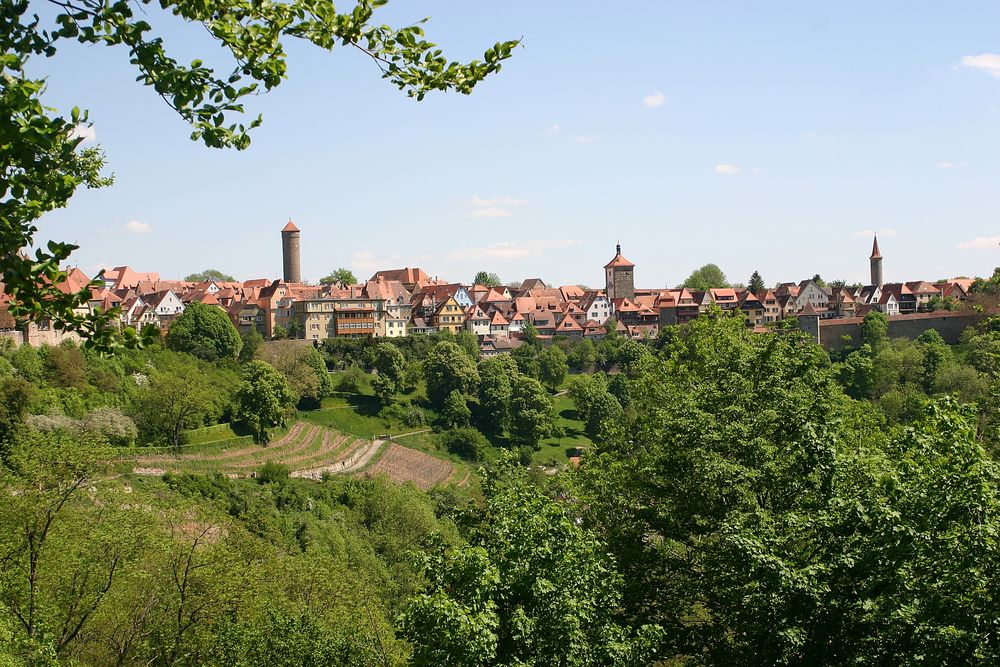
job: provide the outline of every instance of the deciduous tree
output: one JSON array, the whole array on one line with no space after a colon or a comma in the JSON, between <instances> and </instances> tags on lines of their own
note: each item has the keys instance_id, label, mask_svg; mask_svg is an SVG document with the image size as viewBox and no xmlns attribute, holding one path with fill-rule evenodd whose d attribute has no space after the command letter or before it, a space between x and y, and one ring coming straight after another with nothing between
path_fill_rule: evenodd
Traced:
<instances>
[{"instance_id":1,"label":"deciduous tree","mask_svg":"<svg viewBox=\"0 0 1000 667\"><path fill-rule=\"evenodd\" d=\"M709 263L692 272L681 286L691 289L700 290L706 290L714 288L721 288L729 286L725 275L717 265Z\"/></svg>"},{"instance_id":2,"label":"deciduous tree","mask_svg":"<svg viewBox=\"0 0 1000 667\"><path fill-rule=\"evenodd\" d=\"M568 371L567 356L562 349L555 345L551 345L538 354L539 372L539 379L550 391L555 392L565 379Z\"/></svg>"},{"instance_id":3,"label":"deciduous tree","mask_svg":"<svg viewBox=\"0 0 1000 667\"><path fill-rule=\"evenodd\" d=\"M235 416L253 431L257 442L266 444L269 440L268 431L284 422L295 402L295 397L283 375L264 361L254 360L245 365L242 374L242 381L237 388L234 398L236 408Z\"/></svg>"},{"instance_id":4,"label":"deciduous tree","mask_svg":"<svg viewBox=\"0 0 1000 667\"><path fill-rule=\"evenodd\" d=\"M446 427L453 428L465 427L468 426L471 415L465 396L458 390L453 390L446 399L440 411L441 421Z\"/></svg>"},{"instance_id":5,"label":"deciduous tree","mask_svg":"<svg viewBox=\"0 0 1000 667\"><path fill-rule=\"evenodd\" d=\"M425 591L411 599L402 620L403 635L414 645L413 664L428 667L441 665L488 666L512 665L637 666L650 664L661 635L660 628L646 624L636 629L621 626L614 617L621 598L621 579L607 555L607 547L575 520L565 505L553 502L506 462L500 475L489 475L485 483L486 514L472 544L449 550L442 548L422 559L423 569L429 583Z\"/></svg>"},{"instance_id":6,"label":"deciduous tree","mask_svg":"<svg viewBox=\"0 0 1000 667\"><path fill-rule=\"evenodd\" d=\"M376 347L374 369L376 373L372 383L375 394L383 404L388 403L393 396L404 389L406 368L406 361L404 356L397 346L390 343L381 343Z\"/></svg>"},{"instance_id":7,"label":"deciduous tree","mask_svg":"<svg viewBox=\"0 0 1000 667\"><path fill-rule=\"evenodd\" d=\"M201 426L206 416L211 413L214 401L218 399L205 374L195 363L181 359L176 359L149 373L146 384L140 388L132 405L132 412L142 436L146 442L163 442L177 449L181 444L181 435L184 430Z\"/></svg>"},{"instance_id":8,"label":"deciduous tree","mask_svg":"<svg viewBox=\"0 0 1000 667\"><path fill-rule=\"evenodd\" d=\"M330 274L320 279L320 284L329 285L339 283L345 285L354 285L358 283L357 277L355 275L352 271L344 267L340 267L331 272Z\"/></svg>"},{"instance_id":9,"label":"deciduous tree","mask_svg":"<svg viewBox=\"0 0 1000 667\"><path fill-rule=\"evenodd\" d=\"M510 417L511 381L519 372L514 358L509 354L501 354L479 362L479 372L480 380L478 393L479 401L479 412L477 422L486 433L501 434L507 429Z\"/></svg>"},{"instance_id":10,"label":"deciduous tree","mask_svg":"<svg viewBox=\"0 0 1000 667\"><path fill-rule=\"evenodd\" d=\"M199 272L190 274L184 278L185 281L192 282L234 282L237 280L232 276L224 273L218 270L209 268Z\"/></svg>"},{"instance_id":11,"label":"deciduous tree","mask_svg":"<svg viewBox=\"0 0 1000 667\"><path fill-rule=\"evenodd\" d=\"M556 415L551 397L537 380L520 374L511 379L510 424L509 428L511 439L516 443L537 447L541 440L554 434L556 425Z\"/></svg>"},{"instance_id":12,"label":"deciduous tree","mask_svg":"<svg viewBox=\"0 0 1000 667\"><path fill-rule=\"evenodd\" d=\"M258 350L256 358L266 362L277 370L284 376L297 404L303 402L315 408L323 398L330 395L333 390L333 384L321 354L311 344L295 341L275 341L261 346Z\"/></svg>"},{"instance_id":13,"label":"deciduous tree","mask_svg":"<svg viewBox=\"0 0 1000 667\"><path fill-rule=\"evenodd\" d=\"M482 285L488 287L496 287L502 285L502 282L498 274L481 270L474 277L472 281L473 285Z\"/></svg>"},{"instance_id":14,"label":"deciduous tree","mask_svg":"<svg viewBox=\"0 0 1000 667\"><path fill-rule=\"evenodd\" d=\"M472 395L477 391L479 380L478 371L475 364L457 344L449 341L442 341L435 346L423 364L423 369L429 401L438 409L443 407L447 398L454 390L463 395Z\"/></svg>"},{"instance_id":15,"label":"deciduous tree","mask_svg":"<svg viewBox=\"0 0 1000 667\"><path fill-rule=\"evenodd\" d=\"M224 359L236 359L242 347L242 338L224 310L214 306L194 302L186 306L184 311L171 325L166 338L167 345L172 349L188 353L199 358L209 361Z\"/></svg>"}]
</instances>

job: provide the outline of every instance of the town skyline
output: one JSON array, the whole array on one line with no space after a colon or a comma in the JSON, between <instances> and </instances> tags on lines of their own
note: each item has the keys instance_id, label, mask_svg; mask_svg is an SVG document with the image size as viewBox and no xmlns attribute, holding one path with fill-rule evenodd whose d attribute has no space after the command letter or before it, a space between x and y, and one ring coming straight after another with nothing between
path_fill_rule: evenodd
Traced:
<instances>
[{"instance_id":1,"label":"town skyline","mask_svg":"<svg viewBox=\"0 0 1000 667\"><path fill-rule=\"evenodd\" d=\"M69 58L33 63L48 78L51 101L61 107L88 98L96 142L105 150L118 183L103 191L81 192L69 208L43 217L38 240L61 239L81 245L73 260L88 272L126 262L178 277L217 263L219 247L233 260L220 267L241 278L281 268L265 242L275 222L291 217L312 236L302 249L305 278L316 279L338 265L363 273L377 266L433 265L440 274L464 279L486 264L506 279L541 273L554 283L588 280L579 269L603 262L608 237L620 239L652 285L677 284L702 263L713 262L741 282L756 268L771 282L815 273L863 282L866 265L854 261L876 231L895 248L886 276L988 275L1000 261L997 140L1000 103L1000 43L993 28L1000 20L1000 8L985 2L913 12L904 3L848 7L834 17L815 7L725 4L688 9L647 2L619 15L594 4L459 6L428 2L429 35L456 57L476 56L486 39L525 36L501 77L483 83L474 96L436 96L417 106L383 85L363 57L331 58L303 47L291 50L288 84L249 105L265 119L246 153L206 151L188 140L182 121L140 86L115 53L72 46ZM600 43L608 33L629 35L630 48L568 58L578 40ZM411 20L407 8L391 7L386 20ZM377 119L362 128L355 118ZM200 45L181 43L196 54Z\"/></svg>"},{"instance_id":2,"label":"town skyline","mask_svg":"<svg viewBox=\"0 0 1000 667\"><path fill-rule=\"evenodd\" d=\"M272 274L264 271L243 275L232 273L222 265L205 266L174 275L160 270L157 266L147 267L128 262L121 262L88 268L74 262L69 265L81 269L86 275L96 277L101 270L109 271L117 267L137 267L157 274L161 280L182 281L182 277L211 269L233 276L237 282L255 281L263 279L316 285L334 270L341 268L350 269L362 284L368 280L367 276L390 270L412 268L425 270L431 280L447 283L472 284L474 275L481 271L497 274L502 285L514 285L530 279L542 279L548 286L571 285L585 286L589 289L602 289L603 276L595 275L593 280L552 280L541 272L509 276L501 274L487 261L472 269L469 275L453 275L437 272L433 265L423 262L388 264L364 264L362 269L356 265L331 266L317 273L313 269L302 270L301 250L309 247L308 230L303 240L301 228L290 218L280 230L281 242L280 251L275 251L276 267ZM754 272L760 273L768 287L805 280L819 274L827 282L842 281L849 285L864 285L870 283L870 267L867 254L864 271L844 272L825 275L817 272L809 275L782 277L776 280L766 276L770 271L765 267L754 269L746 276L733 275L720 265L728 285L745 287ZM962 273L934 276L895 276L890 269L886 283L922 280L931 282L956 278L976 278L978 274ZM716 263L708 260L693 266L691 270L675 282L658 285L643 280L641 273L638 280L639 287L647 289L679 289L691 273L707 265ZM294 263L295 269L292 275L288 275L289 252L285 244L290 231L295 239ZM873 234L862 241L870 251L879 252L879 234ZM616 241L616 254L622 254L622 243ZM981 277L988 277L991 271L985 271ZM588 275L595 272L591 266ZM857 263L857 258L853 258L852 263ZM888 234L891 240L895 234Z\"/></svg>"}]
</instances>

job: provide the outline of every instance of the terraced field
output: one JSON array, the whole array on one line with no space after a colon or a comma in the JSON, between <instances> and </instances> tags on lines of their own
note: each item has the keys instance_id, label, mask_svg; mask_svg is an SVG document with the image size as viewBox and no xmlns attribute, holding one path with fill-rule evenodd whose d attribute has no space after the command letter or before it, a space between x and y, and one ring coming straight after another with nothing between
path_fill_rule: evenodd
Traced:
<instances>
[{"instance_id":1,"label":"terraced field","mask_svg":"<svg viewBox=\"0 0 1000 667\"><path fill-rule=\"evenodd\" d=\"M388 443L384 452L373 465L366 470L366 475L371 476L383 475L398 483L412 482L420 489L427 490L449 478L455 467L449 462L431 456L426 453L404 447L394 443Z\"/></svg>"},{"instance_id":2,"label":"terraced field","mask_svg":"<svg viewBox=\"0 0 1000 667\"><path fill-rule=\"evenodd\" d=\"M133 471L139 474L159 475L165 472L213 473L217 472L234 477L246 476L268 462L276 462L287 466L293 471L307 471L322 467L335 468L338 464L354 462L366 452L379 449L381 442L347 436L319 426L300 421L295 423L283 437L273 441L266 447L250 443L242 443L214 451L209 443L195 451L187 451L179 455L163 454L137 457L133 463ZM346 465L331 472L350 472Z\"/></svg>"},{"instance_id":3,"label":"terraced field","mask_svg":"<svg viewBox=\"0 0 1000 667\"><path fill-rule=\"evenodd\" d=\"M291 476L319 480L326 474L385 476L398 483L412 482L421 489L428 489L448 479L456 469L452 464L419 451L381 440L349 436L311 422L297 421L286 434L265 447L244 441L229 441L220 447L208 442L186 449L182 454L160 454L140 456L131 461L132 471L137 474L160 475L167 473L221 473L234 478L248 476L268 462L282 463L291 470Z\"/></svg>"}]
</instances>

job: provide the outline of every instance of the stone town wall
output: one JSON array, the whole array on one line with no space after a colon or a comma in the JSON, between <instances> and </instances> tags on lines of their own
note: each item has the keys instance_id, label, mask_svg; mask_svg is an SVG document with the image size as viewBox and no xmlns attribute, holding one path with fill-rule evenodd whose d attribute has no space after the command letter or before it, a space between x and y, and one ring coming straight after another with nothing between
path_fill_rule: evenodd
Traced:
<instances>
[{"instance_id":1,"label":"stone town wall","mask_svg":"<svg viewBox=\"0 0 1000 667\"><path fill-rule=\"evenodd\" d=\"M976 325L983 316L976 313L964 312L942 312L940 313L919 313L889 317L888 322L888 337L893 338L915 339L928 330L935 329L947 343L953 344L958 342L961 335L965 329ZM854 318L819 320L815 318L800 318L800 325L805 329L808 325L801 320L813 320L818 328L818 340L823 347L830 351L840 350L846 346L860 346L860 327L864 318Z\"/></svg>"}]
</instances>

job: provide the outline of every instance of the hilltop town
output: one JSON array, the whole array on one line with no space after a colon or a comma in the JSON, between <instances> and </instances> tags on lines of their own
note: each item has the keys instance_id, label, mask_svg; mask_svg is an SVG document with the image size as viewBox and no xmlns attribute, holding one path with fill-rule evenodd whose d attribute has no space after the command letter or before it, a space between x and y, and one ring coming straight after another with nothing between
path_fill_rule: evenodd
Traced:
<instances>
[{"instance_id":1,"label":"hilltop town","mask_svg":"<svg viewBox=\"0 0 1000 667\"><path fill-rule=\"evenodd\" d=\"M297 338L319 343L330 338L390 338L431 333L468 331L478 337L485 358L520 345L527 328L543 340L556 336L600 339L610 331L638 340L655 337L661 327L689 322L713 308L740 313L749 329L767 331L790 318L828 347L836 347L845 327L857 326L868 311L879 310L895 322L934 320L916 328L916 335L931 326L956 337L970 315L950 312L970 296L971 278L932 282L921 280L885 283L878 239L873 240L869 285L827 285L817 277L760 289L721 287L705 289L635 287L636 266L623 255L620 243L604 269L605 289L588 289L578 285L550 286L540 278L528 278L517 284L469 284L433 279L420 267L381 269L360 284L309 284L301 280L301 231L291 220L281 229L282 279L182 281L161 279L158 272L140 272L123 265L103 272L100 286L90 288L89 311L118 309L120 325L139 329L151 325L163 330L193 302L222 308L243 336L255 331L266 340ZM53 344L77 334L60 330L43 320L17 324L5 310L6 296L0 291L0 334L31 345ZM78 268L71 268L61 291L78 292L93 281ZM953 328L943 321L954 317Z\"/></svg>"}]
</instances>

